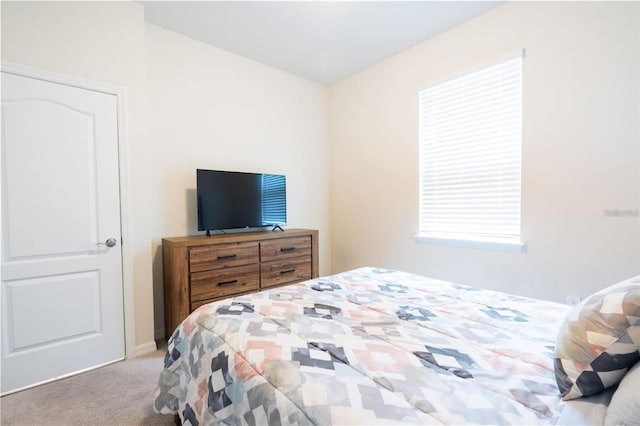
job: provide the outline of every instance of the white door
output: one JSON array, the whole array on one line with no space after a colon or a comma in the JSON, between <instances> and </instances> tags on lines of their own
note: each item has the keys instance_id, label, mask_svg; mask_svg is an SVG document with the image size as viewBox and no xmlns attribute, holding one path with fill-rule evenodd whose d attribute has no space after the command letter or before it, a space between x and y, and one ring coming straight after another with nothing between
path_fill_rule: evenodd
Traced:
<instances>
[{"instance_id":1,"label":"white door","mask_svg":"<svg viewBox=\"0 0 640 426\"><path fill-rule=\"evenodd\" d=\"M1 323L2 339L1 389L2 393L124 358L124 328L118 155L117 100L115 95L3 72L1 83L2 105L2 215Z\"/></svg>"}]
</instances>

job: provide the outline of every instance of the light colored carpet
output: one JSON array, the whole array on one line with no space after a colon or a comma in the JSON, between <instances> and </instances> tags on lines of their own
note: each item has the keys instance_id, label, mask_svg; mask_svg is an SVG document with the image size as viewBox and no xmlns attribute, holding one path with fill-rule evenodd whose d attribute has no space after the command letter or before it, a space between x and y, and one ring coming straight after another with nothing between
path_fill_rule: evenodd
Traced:
<instances>
[{"instance_id":1,"label":"light colored carpet","mask_svg":"<svg viewBox=\"0 0 640 426\"><path fill-rule=\"evenodd\" d=\"M88 372L6 396L0 398L1 425L174 425L174 416L157 415L153 411L153 400L159 374L162 368L165 347L144 357L123 361Z\"/></svg>"}]
</instances>

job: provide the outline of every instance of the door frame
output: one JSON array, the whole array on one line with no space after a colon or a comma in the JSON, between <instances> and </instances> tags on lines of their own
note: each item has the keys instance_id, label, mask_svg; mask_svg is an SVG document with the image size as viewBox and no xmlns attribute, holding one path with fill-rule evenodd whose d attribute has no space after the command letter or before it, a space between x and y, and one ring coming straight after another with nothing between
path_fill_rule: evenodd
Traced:
<instances>
[{"instance_id":1,"label":"door frame","mask_svg":"<svg viewBox=\"0 0 640 426\"><path fill-rule=\"evenodd\" d=\"M100 92L115 96L117 104L118 166L120 209L121 245L122 261L123 309L124 320L125 355L127 359L136 357L134 293L133 264L131 221L131 200L126 111L127 103L127 93L126 88L114 85L92 81L21 65L5 61L0 61L0 71L16 75L88 90ZM0 243L0 255L3 247ZM0 226L0 237L3 232Z\"/></svg>"}]
</instances>

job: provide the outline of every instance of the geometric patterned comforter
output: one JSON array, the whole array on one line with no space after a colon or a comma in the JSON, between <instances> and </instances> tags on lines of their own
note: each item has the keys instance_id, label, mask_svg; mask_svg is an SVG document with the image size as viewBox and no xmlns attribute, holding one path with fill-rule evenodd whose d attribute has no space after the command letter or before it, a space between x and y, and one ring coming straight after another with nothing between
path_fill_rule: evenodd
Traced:
<instances>
[{"instance_id":1,"label":"geometric patterned comforter","mask_svg":"<svg viewBox=\"0 0 640 426\"><path fill-rule=\"evenodd\" d=\"M154 406L157 413L178 414L185 425L230 424L552 424L562 408L554 375L553 356L557 330L570 308L565 305L509 295L385 269L363 268L357 270L207 304L192 313L176 330L168 343L164 369L161 373Z\"/></svg>"}]
</instances>

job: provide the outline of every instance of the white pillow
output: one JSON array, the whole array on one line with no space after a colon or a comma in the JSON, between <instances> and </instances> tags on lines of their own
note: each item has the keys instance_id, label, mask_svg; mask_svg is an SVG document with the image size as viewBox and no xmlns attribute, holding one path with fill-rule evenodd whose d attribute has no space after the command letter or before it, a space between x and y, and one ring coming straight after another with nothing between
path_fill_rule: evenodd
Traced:
<instances>
[{"instance_id":1,"label":"white pillow","mask_svg":"<svg viewBox=\"0 0 640 426\"><path fill-rule=\"evenodd\" d=\"M593 395L571 400L564 402L560 417L556 420L555 425L560 426L574 426L597 425L604 425L604 421L615 387L610 387L599 393Z\"/></svg>"},{"instance_id":2,"label":"white pillow","mask_svg":"<svg viewBox=\"0 0 640 426\"><path fill-rule=\"evenodd\" d=\"M613 394L604 422L605 426L625 426L640 425L640 362L638 362L628 371L619 384L618 388Z\"/></svg>"}]
</instances>

